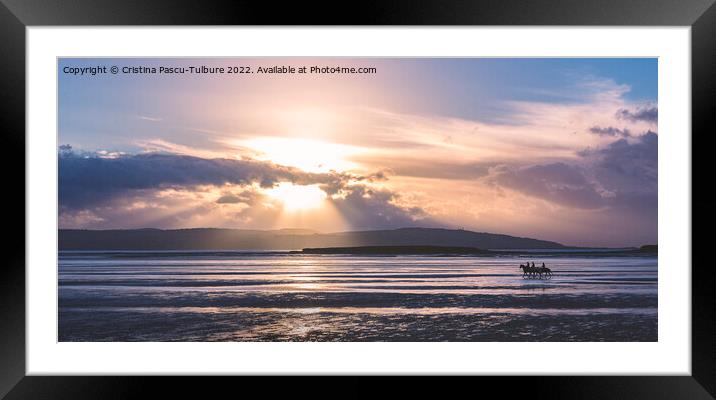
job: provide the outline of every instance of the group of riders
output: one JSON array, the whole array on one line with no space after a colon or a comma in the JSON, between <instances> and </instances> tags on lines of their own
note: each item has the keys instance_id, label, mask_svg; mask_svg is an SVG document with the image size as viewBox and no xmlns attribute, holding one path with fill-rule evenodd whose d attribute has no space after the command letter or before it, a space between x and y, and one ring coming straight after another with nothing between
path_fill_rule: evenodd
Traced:
<instances>
[{"instance_id":1,"label":"group of riders","mask_svg":"<svg viewBox=\"0 0 716 400\"><path fill-rule=\"evenodd\" d=\"M534 262L527 262L527 264L525 265L520 264L520 268L523 272L523 278L543 278L543 275L548 278L552 276L552 271L546 267L544 263L540 266L535 266Z\"/></svg>"}]
</instances>

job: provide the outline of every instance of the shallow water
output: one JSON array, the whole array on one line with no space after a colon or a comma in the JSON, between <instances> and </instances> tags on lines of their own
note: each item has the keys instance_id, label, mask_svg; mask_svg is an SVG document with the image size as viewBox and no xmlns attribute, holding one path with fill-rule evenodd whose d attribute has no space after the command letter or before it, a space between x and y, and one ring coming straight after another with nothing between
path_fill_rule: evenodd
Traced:
<instances>
[{"instance_id":1,"label":"shallow water","mask_svg":"<svg viewBox=\"0 0 716 400\"><path fill-rule=\"evenodd\" d=\"M543 259L555 274L551 279L524 279L518 266L527 259L512 257L445 257L411 256L383 257L224 252L141 253L123 252L61 252L59 259L59 341L519 341L657 341L657 259L653 257L596 257L562 256Z\"/></svg>"}]
</instances>

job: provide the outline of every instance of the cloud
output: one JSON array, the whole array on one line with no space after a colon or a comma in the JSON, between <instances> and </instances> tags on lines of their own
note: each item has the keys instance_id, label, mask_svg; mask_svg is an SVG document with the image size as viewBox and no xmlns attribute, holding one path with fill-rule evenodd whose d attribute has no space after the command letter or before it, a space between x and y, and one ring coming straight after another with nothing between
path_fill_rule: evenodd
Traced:
<instances>
[{"instance_id":1,"label":"cloud","mask_svg":"<svg viewBox=\"0 0 716 400\"><path fill-rule=\"evenodd\" d=\"M247 206L251 206L255 205L259 202L266 199L266 196L258 192L256 187L251 186L242 190L236 191L226 191L214 202L217 204L227 204L232 205L239 204L243 204Z\"/></svg>"},{"instance_id":2,"label":"cloud","mask_svg":"<svg viewBox=\"0 0 716 400\"><path fill-rule=\"evenodd\" d=\"M128 191L148 190L205 185L221 186L226 184L241 185L257 184L264 188L272 187L279 182L290 182L301 185L318 184L339 188L352 180L362 179L349 174L333 173L308 173L298 169L255 160L209 159L185 155L153 153L130 155L115 153L74 154L66 149L59 154L59 201L61 207L80 208L97 204Z\"/></svg>"},{"instance_id":3,"label":"cloud","mask_svg":"<svg viewBox=\"0 0 716 400\"><path fill-rule=\"evenodd\" d=\"M143 120L153 122L161 122L162 120L162 118L146 116L141 115L137 117L141 120Z\"/></svg>"},{"instance_id":4,"label":"cloud","mask_svg":"<svg viewBox=\"0 0 716 400\"><path fill-rule=\"evenodd\" d=\"M404 207L398 204L400 196L394 192L386 189L371 188L362 184L346 186L337 197L330 198L331 202L349 225L355 229L383 229L420 226L438 225L429 218L426 212L418 207Z\"/></svg>"},{"instance_id":5,"label":"cloud","mask_svg":"<svg viewBox=\"0 0 716 400\"><path fill-rule=\"evenodd\" d=\"M500 186L516 190L533 197L539 198L568 207L589 209L600 208L605 204L603 198L587 178L583 170L578 166L561 163L549 164L518 168L510 168L499 174L494 181Z\"/></svg>"},{"instance_id":6,"label":"cloud","mask_svg":"<svg viewBox=\"0 0 716 400\"><path fill-rule=\"evenodd\" d=\"M431 158L423 154L422 157L407 155L388 157L374 157L366 156L353 158L359 162L374 165L384 166L385 173L407 177L414 177L436 179L475 179L487 175L489 167L495 164L463 161L454 156L453 159L439 159Z\"/></svg>"},{"instance_id":7,"label":"cloud","mask_svg":"<svg viewBox=\"0 0 716 400\"><path fill-rule=\"evenodd\" d=\"M105 219L97 215L92 210L66 210L60 213L59 218L59 225L62 227L80 227L84 228L105 222Z\"/></svg>"},{"instance_id":8,"label":"cloud","mask_svg":"<svg viewBox=\"0 0 716 400\"><path fill-rule=\"evenodd\" d=\"M621 129L610 126L608 127L593 126L588 129L589 132L600 136L616 136L627 137L631 136L631 132L627 128Z\"/></svg>"},{"instance_id":9,"label":"cloud","mask_svg":"<svg viewBox=\"0 0 716 400\"><path fill-rule=\"evenodd\" d=\"M222 195L218 200L217 198L216 203L221 204L233 204L240 203L242 202L242 198L233 194L229 193Z\"/></svg>"},{"instance_id":10,"label":"cloud","mask_svg":"<svg viewBox=\"0 0 716 400\"><path fill-rule=\"evenodd\" d=\"M133 143L138 146L146 153L166 153L178 155L185 155L203 158L226 158L226 153L222 152L198 148L174 143L158 138L142 140L137 140Z\"/></svg>"},{"instance_id":11,"label":"cloud","mask_svg":"<svg viewBox=\"0 0 716 400\"><path fill-rule=\"evenodd\" d=\"M357 175L346 173L310 173L294 168L253 160L207 159L185 155L153 153L132 155L120 154L108 158L96 153L73 153L70 147L63 147L59 159L59 186L60 226L65 227L102 228L119 226L127 227L239 226L266 229L281 217L281 204L260 190L282 182L290 182L297 185L317 185L329 195L328 200L349 227L370 229L405 227L428 221L426 213L420 208L401 204L399 195L389 189L371 187L376 183L387 181L386 171Z\"/></svg>"},{"instance_id":12,"label":"cloud","mask_svg":"<svg viewBox=\"0 0 716 400\"><path fill-rule=\"evenodd\" d=\"M618 119L631 121L632 122L643 121L651 123L656 123L658 120L658 108L655 106L649 106L645 107L638 107L632 110L624 108L619 109L616 113L616 118Z\"/></svg>"},{"instance_id":13,"label":"cloud","mask_svg":"<svg viewBox=\"0 0 716 400\"><path fill-rule=\"evenodd\" d=\"M623 138L595 150L586 150L579 153L580 158L571 163L560 162L522 167L503 166L495 169L489 179L492 184L517 191L532 197L542 199L561 206L579 209L620 209L656 217L656 211L658 195L658 135L651 130L631 141Z\"/></svg>"},{"instance_id":14,"label":"cloud","mask_svg":"<svg viewBox=\"0 0 716 400\"><path fill-rule=\"evenodd\" d=\"M636 196L639 200L646 200L650 203L656 204L658 179L658 134L649 131L632 142L622 139L613 142L603 148L583 153L586 159L593 162L592 171L595 178L607 190L614 192L616 196L624 198Z\"/></svg>"}]
</instances>

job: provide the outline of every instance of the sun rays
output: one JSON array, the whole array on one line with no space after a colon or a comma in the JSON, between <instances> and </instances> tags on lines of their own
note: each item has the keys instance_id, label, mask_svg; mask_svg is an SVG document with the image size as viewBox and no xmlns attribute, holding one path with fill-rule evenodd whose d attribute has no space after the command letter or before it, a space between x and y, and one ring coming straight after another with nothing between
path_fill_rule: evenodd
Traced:
<instances>
[{"instance_id":1,"label":"sun rays","mask_svg":"<svg viewBox=\"0 0 716 400\"><path fill-rule=\"evenodd\" d=\"M307 210L318 208L322 206L327 196L325 192L316 185L309 185L303 186L284 182L264 192L270 197L279 200L286 211L291 212Z\"/></svg>"}]
</instances>

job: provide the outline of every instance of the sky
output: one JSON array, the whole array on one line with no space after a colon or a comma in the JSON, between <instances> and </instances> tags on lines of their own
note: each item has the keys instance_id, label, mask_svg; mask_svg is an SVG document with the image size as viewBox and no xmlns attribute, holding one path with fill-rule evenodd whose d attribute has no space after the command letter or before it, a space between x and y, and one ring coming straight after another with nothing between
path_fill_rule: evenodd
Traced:
<instances>
[{"instance_id":1,"label":"sky","mask_svg":"<svg viewBox=\"0 0 716 400\"><path fill-rule=\"evenodd\" d=\"M458 228L551 240L569 245L622 247L657 243L657 152L658 146L657 59L624 58L607 59L373 58L79 59L59 59L59 228L101 229L218 227L248 229L302 228L325 232L416 227ZM151 74L121 73L123 67L202 67L251 67L253 74ZM284 66L373 67L375 74L256 74L257 67ZM91 66L119 67L119 74L79 75L66 71Z\"/></svg>"}]
</instances>

